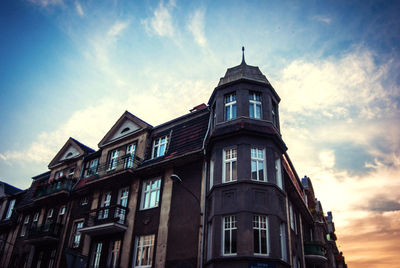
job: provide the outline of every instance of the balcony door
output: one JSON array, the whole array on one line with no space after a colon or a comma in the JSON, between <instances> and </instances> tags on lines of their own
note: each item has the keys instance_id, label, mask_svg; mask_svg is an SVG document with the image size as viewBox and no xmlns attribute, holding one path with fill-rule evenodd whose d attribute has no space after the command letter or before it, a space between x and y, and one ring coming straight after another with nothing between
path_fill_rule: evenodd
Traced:
<instances>
[{"instance_id":1,"label":"balcony door","mask_svg":"<svg viewBox=\"0 0 400 268\"><path fill-rule=\"evenodd\" d=\"M122 239L118 238L105 238L94 241L92 244L89 268L98 268L102 267L111 268L115 268L119 267L120 258L121 244Z\"/></svg>"},{"instance_id":2,"label":"balcony door","mask_svg":"<svg viewBox=\"0 0 400 268\"><path fill-rule=\"evenodd\" d=\"M110 206L111 202L111 198L112 196L111 192L108 192L104 194L101 201L101 206L102 208L106 208ZM100 210L98 216L99 219L107 219L109 216L109 209L102 209L104 210Z\"/></svg>"},{"instance_id":3,"label":"balcony door","mask_svg":"<svg viewBox=\"0 0 400 268\"><path fill-rule=\"evenodd\" d=\"M115 211L115 217L117 217L119 218L118 222L122 224L126 223L125 222L126 214L126 209L128 205L129 189L129 187L125 187L125 188L120 189L118 195L118 205Z\"/></svg>"}]
</instances>

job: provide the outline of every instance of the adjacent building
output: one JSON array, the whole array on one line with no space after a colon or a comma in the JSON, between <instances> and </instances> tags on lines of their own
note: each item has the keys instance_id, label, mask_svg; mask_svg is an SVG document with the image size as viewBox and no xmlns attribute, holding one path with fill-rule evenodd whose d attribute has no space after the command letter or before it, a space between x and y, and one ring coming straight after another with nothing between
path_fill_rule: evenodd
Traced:
<instances>
[{"instance_id":1,"label":"adjacent building","mask_svg":"<svg viewBox=\"0 0 400 268\"><path fill-rule=\"evenodd\" d=\"M315 198L311 181L307 176L300 180L287 153L287 147L282 139L279 118L279 95L257 67L247 65L243 56L241 64L227 70L212 93L208 103L196 106L187 114L155 127L126 111L105 135L95 151L70 137L48 165L48 171L33 178L31 187L24 191L14 190L1 197L0 224L0 267L142 267L267 267L271 268L290 267L346 267L342 253L337 250L332 213L324 216L321 204Z\"/></svg>"}]
</instances>

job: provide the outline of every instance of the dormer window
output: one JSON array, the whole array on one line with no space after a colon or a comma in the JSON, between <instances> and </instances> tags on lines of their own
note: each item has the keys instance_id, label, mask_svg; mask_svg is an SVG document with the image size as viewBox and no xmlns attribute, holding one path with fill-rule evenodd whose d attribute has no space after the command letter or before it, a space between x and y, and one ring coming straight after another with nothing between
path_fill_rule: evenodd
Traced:
<instances>
[{"instance_id":1,"label":"dormer window","mask_svg":"<svg viewBox=\"0 0 400 268\"><path fill-rule=\"evenodd\" d=\"M127 146L126 153L127 157L125 161L126 168L132 168L133 166L134 155L135 155L136 144L131 144Z\"/></svg>"},{"instance_id":2,"label":"dormer window","mask_svg":"<svg viewBox=\"0 0 400 268\"><path fill-rule=\"evenodd\" d=\"M231 93L231 94L225 95L225 121L228 121L233 119L237 117L236 93Z\"/></svg>"},{"instance_id":3,"label":"dormer window","mask_svg":"<svg viewBox=\"0 0 400 268\"><path fill-rule=\"evenodd\" d=\"M112 170L116 168L117 167L117 163L119 154L119 151L117 150L113 150L110 154L109 170Z\"/></svg>"},{"instance_id":4,"label":"dormer window","mask_svg":"<svg viewBox=\"0 0 400 268\"><path fill-rule=\"evenodd\" d=\"M261 93L251 92L249 94L249 117L252 118L261 119Z\"/></svg>"},{"instance_id":5,"label":"dormer window","mask_svg":"<svg viewBox=\"0 0 400 268\"><path fill-rule=\"evenodd\" d=\"M92 160L91 161L86 163L86 166L85 177L91 176L97 174L98 170L98 158Z\"/></svg>"},{"instance_id":6,"label":"dormer window","mask_svg":"<svg viewBox=\"0 0 400 268\"><path fill-rule=\"evenodd\" d=\"M154 158L159 157L164 155L166 150L168 141L168 137L167 136L163 136L163 137L158 138L153 141L153 143L152 158Z\"/></svg>"}]
</instances>

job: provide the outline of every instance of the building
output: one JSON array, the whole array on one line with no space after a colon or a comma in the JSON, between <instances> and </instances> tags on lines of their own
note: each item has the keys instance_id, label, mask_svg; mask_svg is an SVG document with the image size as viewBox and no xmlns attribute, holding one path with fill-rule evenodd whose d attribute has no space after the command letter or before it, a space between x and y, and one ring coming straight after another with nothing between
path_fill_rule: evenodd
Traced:
<instances>
[{"instance_id":1,"label":"building","mask_svg":"<svg viewBox=\"0 0 400 268\"><path fill-rule=\"evenodd\" d=\"M16 201L6 214L13 213L14 225L0 229L0 235L6 238L7 247L1 257L0 267L257 267L279 268L284 267L345 267L344 258L336 247L332 214L324 217L321 204L315 199L311 181L308 177L300 180L286 151L287 147L281 137L279 118L279 95L257 67L247 65L243 55L241 64L228 70L212 93L207 105L202 104L193 108L188 114L154 127L128 112L124 113L98 144L98 150L94 150L70 137L48 166L49 171L34 177L30 189L11 195ZM8 219L2 213L0 226Z\"/></svg>"}]
</instances>

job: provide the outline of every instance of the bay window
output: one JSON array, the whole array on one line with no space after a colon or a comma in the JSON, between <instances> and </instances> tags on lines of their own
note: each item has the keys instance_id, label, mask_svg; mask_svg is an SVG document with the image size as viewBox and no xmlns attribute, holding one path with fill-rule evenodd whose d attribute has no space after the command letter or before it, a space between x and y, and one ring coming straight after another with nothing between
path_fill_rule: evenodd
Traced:
<instances>
[{"instance_id":1,"label":"bay window","mask_svg":"<svg viewBox=\"0 0 400 268\"><path fill-rule=\"evenodd\" d=\"M237 150L238 149L235 148L231 149L227 149L223 151L223 182L227 182L236 181L237 179Z\"/></svg>"}]
</instances>

